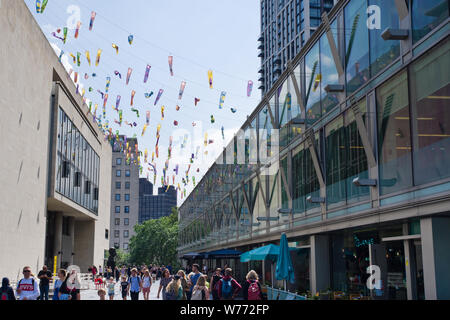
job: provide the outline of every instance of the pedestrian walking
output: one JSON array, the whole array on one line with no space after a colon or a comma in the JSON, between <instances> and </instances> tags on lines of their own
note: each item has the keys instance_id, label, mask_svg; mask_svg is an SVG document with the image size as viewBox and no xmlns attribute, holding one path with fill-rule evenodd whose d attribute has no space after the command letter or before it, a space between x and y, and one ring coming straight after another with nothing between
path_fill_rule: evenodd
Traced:
<instances>
[{"instance_id":1,"label":"pedestrian walking","mask_svg":"<svg viewBox=\"0 0 450 320\"><path fill-rule=\"evenodd\" d=\"M220 281L222 278L221 268L217 267L219 268L216 268L214 273L211 278L210 285L211 285L211 289L212 299L215 300L219 300L218 291L218 285L220 282Z\"/></svg>"},{"instance_id":2,"label":"pedestrian walking","mask_svg":"<svg viewBox=\"0 0 450 320\"><path fill-rule=\"evenodd\" d=\"M149 270L147 269L145 269L142 279L142 289L144 297L144 300L149 300L149 296L151 288L152 282L152 281Z\"/></svg>"},{"instance_id":3,"label":"pedestrian walking","mask_svg":"<svg viewBox=\"0 0 450 320\"><path fill-rule=\"evenodd\" d=\"M234 300L238 294L242 287L241 286L232 276L232 269L230 268L225 269L225 270L223 278L220 280L220 284L218 286L218 295L220 300Z\"/></svg>"},{"instance_id":4,"label":"pedestrian walking","mask_svg":"<svg viewBox=\"0 0 450 320\"><path fill-rule=\"evenodd\" d=\"M5 278L2 279L2 285L0 289L0 299L1 301L12 300L16 300L13 289L10 285L9 279L5 277Z\"/></svg>"},{"instance_id":5,"label":"pedestrian walking","mask_svg":"<svg viewBox=\"0 0 450 320\"><path fill-rule=\"evenodd\" d=\"M40 295L39 289L35 279L32 275L31 272L31 267L27 266L23 268L23 272L24 278L21 279L18 283L16 290L16 292L18 296L18 300L37 300L37 299Z\"/></svg>"},{"instance_id":6,"label":"pedestrian walking","mask_svg":"<svg viewBox=\"0 0 450 320\"><path fill-rule=\"evenodd\" d=\"M192 293L191 300L207 300L209 296L209 291L206 285L206 277L202 276L200 277L199 277L197 282L193 289Z\"/></svg>"},{"instance_id":7,"label":"pedestrian walking","mask_svg":"<svg viewBox=\"0 0 450 320\"><path fill-rule=\"evenodd\" d=\"M192 292L198 280L202 275L203 274L199 272L199 265L197 264L193 264L192 267L192 273L188 276L190 289L189 299L188 299L189 301L192 295Z\"/></svg>"},{"instance_id":8,"label":"pedestrian walking","mask_svg":"<svg viewBox=\"0 0 450 320\"><path fill-rule=\"evenodd\" d=\"M44 265L42 269L38 274L38 279L40 280L39 284L40 294L40 300L48 300L49 289L50 279L52 278L52 274L51 273L48 269L46 265Z\"/></svg>"},{"instance_id":9,"label":"pedestrian walking","mask_svg":"<svg viewBox=\"0 0 450 320\"><path fill-rule=\"evenodd\" d=\"M177 274L180 278L180 282L183 292L182 300L187 300L187 295L190 291L190 287L189 287L187 278L185 273L183 270L179 270L177 273Z\"/></svg>"},{"instance_id":10,"label":"pedestrian walking","mask_svg":"<svg viewBox=\"0 0 450 320\"><path fill-rule=\"evenodd\" d=\"M167 297L163 300L182 300L183 296L183 290L181 285L180 276L176 275L175 275L167 286L165 296Z\"/></svg>"},{"instance_id":11,"label":"pedestrian walking","mask_svg":"<svg viewBox=\"0 0 450 320\"><path fill-rule=\"evenodd\" d=\"M120 272L118 268L119 267L115 267L115 272L114 270L116 282L118 283L120 278Z\"/></svg>"},{"instance_id":12,"label":"pedestrian walking","mask_svg":"<svg viewBox=\"0 0 450 320\"><path fill-rule=\"evenodd\" d=\"M108 291L109 300L114 300L115 290L115 285L114 278L111 276L108 281L107 287Z\"/></svg>"},{"instance_id":13,"label":"pedestrian walking","mask_svg":"<svg viewBox=\"0 0 450 320\"><path fill-rule=\"evenodd\" d=\"M71 272L66 275L66 279L64 281L61 285L59 291L59 300L80 300L80 295L81 281L78 274L77 274L76 270L72 270Z\"/></svg>"},{"instance_id":14,"label":"pedestrian walking","mask_svg":"<svg viewBox=\"0 0 450 320\"><path fill-rule=\"evenodd\" d=\"M128 292L130 293L131 299L132 300L139 300L139 293L141 292L142 288L142 282L140 277L138 276L136 267L131 270L131 275L128 280L129 285L128 286Z\"/></svg>"},{"instance_id":15,"label":"pedestrian walking","mask_svg":"<svg viewBox=\"0 0 450 320\"><path fill-rule=\"evenodd\" d=\"M253 270L252 270L247 274L246 279L242 286L244 300L263 300L262 289L259 280L258 274Z\"/></svg>"},{"instance_id":16,"label":"pedestrian walking","mask_svg":"<svg viewBox=\"0 0 450 320\"><path fill-rule=\"evenodd\" d=\"M59 300L59 290L61 286L65 279L66 275L66 270L62 269L61 268L58 272L58 279L56 280L55 281L54 285L53 300Z\"/></svg>"},{"instance_id":17,"label":"pedestrian walking","mask_svg":"<svg viewBox=\"0 0 450 320\"><path fill-rule=\"evenodd\" d=\"M103 269L101 265L99 265L98 271L100 276L103 277Z\"/></svg>"},{"instance_id":18,"label":"pedestrian walking","mask_svg":"<svg viewBox=\"0 0 450 320\"><path fill-rule=\"evenodd\" d=\"M121 279L121 284L120 282L122 298L125 302L127 300L128 290L128 282L126 276L122 276Z\"/></svg>"},{"instance_id":19,"label":"pedestrian walking","mask_svg":"<svg viewBox=\"0 0 450 320\"><path fill-rule=\"evenodd\" d=\"M107 300L105 299L106 295L106 290L104 288L100 288L102 289L99 289L97 293L98 293L98 295L100 298L100 300Z\"/></svg>"},{"instance_id":20,"label":"pedestrian walking","mask_svg":"<svg viewBox=\"0 0 450 320\"><path fill-rule=\"evenodd\" d=\"M157 299L161 298L160 297L160 293L162 290L162 296L163 300L167 300L166 297L166 288L168 284L172 281L172 277L171 277L168 269L166 269L162 272L162 276L160 281L160 285L158 290Z\"/></svg>"}]
</instances>

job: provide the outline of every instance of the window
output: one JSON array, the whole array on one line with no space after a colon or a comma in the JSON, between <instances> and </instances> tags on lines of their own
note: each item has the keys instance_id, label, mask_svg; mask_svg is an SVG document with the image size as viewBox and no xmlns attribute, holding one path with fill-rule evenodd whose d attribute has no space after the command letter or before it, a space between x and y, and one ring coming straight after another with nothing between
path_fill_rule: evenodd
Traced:
<instances>
[{"instance_id":1,"label":"window","mask_svg":"<svg viewBox=\"0 0 450 320\"><path fill-rule=\"evenodd\" d=\"M116 183L116 189L121 189L121 183L122 182L118 181Z\"/></svg>"},{"instance_id":2,"label":"window","mask_svg":"<svg viewBox=\"0 0 450 320\"><path fill-rule=\"evenodd\" d=\"M122 163L122 158L116 158L116 165L121 165Z\"/></svg>"},{"instance_id":3,"label":"window","mask_svg":"<svg viewBox=\"0 0 450 320\"><path fill-rule=\"evenodd\" d=\"M119 238L120 236L120 231L119 230L115 230L114 233L115 238Z\"/></svg>"},{"instance_id":4,"label":"window","mask_svg":"<svg viewBox=\"0 0 450 320\"><path fill-rule=\"evenodd\" d=\"M120 213L120 206L115 206L115 213Z\"/></svg>"},{"instance_id":5,"label":"window","mask_svg":"<svg viewBox=\"0 0 450 320\"><path fill-rule=\"evenodd\" d=\"M125 182L125 189L130 189L130 182Z\"/></svg>"},{"instance_id":6,"label":"window","mask_svg":"<svg viewBox=\"0 0 450 320\"><path fill-rule=\"evenodd\" d=\"M109 230L107 229L105 229L105 239L108 240L109 236Z\"/></svg>"},{"instance_id":7,"label":"window","mask_svg":"<svg viewBox=\"0 0 450 320\"><path fill-rule=\"evenodd\" d=\"M366 1L350 1L345 8L345 31L346 53L345 59L346 71L347 91L348 95L354 92L367 82L369 78L369 52L368 29L366 24L367 16L367 5Z\"/></svg>"},{"instance_id":8,"label":"window","mask_svg":"<svg viewBox=\"0 0 450 320\"><path fill-rule=\"evenodd\" d=\"M116 218L115 221L115 225L118 226L120 225L120 218Z\"/></svg>"},{"instance_id":9,"label":"window","mask_svg":"<svg viewBox=\"0 0 450 320\"><path fill-rule=\"evenodd\" d=\"M407 187L412 186L411 149L410 122L408 91L407 75L406 72L402 72L380 87L377 91L377 103L379 151L380 188L382 195L400 190Z\"/></svg>"},{"instance_id":10,"label":"window","mask_svg":"<svg viewBox=\"0 0 450 320\"><path fill-rule=\"evenodd\" d=\"M337 93L327 93L324 89L327 85L332 84L339 84L339 77L331 50L326 33L324 33L320 39L320 60L321 64L320 71L320 78L317 80L320 81L321 88L321 92L322 110L324 114L332 110L339 102ZM331 30L336 45L338 45L337 36L337 19L331 25Z\"/></svg>"},{"instance_id":11,"label":"window","mask_svg":"<svg viewBox=\"0 0 450 320\"><path fill-rule=\"evenodd\" d=\"M124 209L124 213L129 213L129 206L125 206Z\"/></svg>"},{"instance_id":12,"label":"window","mask_svg":"<svg viewBox=\"0 0 450 320\"><path fill-rule=\"evenodd\" d=\"M128 243L124 243L123 245L123 249L126 250L128 250L128 246L129 248Z\"/></svg>"},{"instance_id":13,"label":"window","mask_svg":"<svg viewBox=\"0 0 450 320\"><path fill-rule=\"evenodd\" d=\"M114 242L114 247L115 249L119 249L120 247L120 243L116 242L115 244Z\"/></svg>"},{"instance_id":14,"label":"window","mask_svg":"<svg viewBox=\"0 0 450 320\"><path fill-rule=\"evenodd\" d=\"M119 194L115 194L115 199L116 201L120 201L121 197L121 195Z\"/></svg>"},{"instance_id":15,"label":"window","mask_svg":"<svg viewBox=\"0 0 450 320\"><path fill-rule=\"evenodd\" d=\"M116 177L121 177L121 170L116 170Z\"/></svg>"},{"instance_id":16,"label":"window","mask_svg":"<svg viewBox=\"0 0 450 320\"><path fill-rule=\"evenodd\" d=\"M396 59L399 57L400 51L400 40L384 40L381 36L382 32L388 28L397 29L399 28L399 19L397 10L393 0L392 0L382 2L381 29L373 29L369 30L370 44L370 63L371 75L374 76ZM379 5L381 1L377 0L369 0L369 5Z\"/></svg>"},{"instance_id":17,"label":"window","mask_svg":"<svg viewBox=\"0 0 450 320\"><path fill-rule=\"evenodd\" d=\"M410 71L411 79L412 118L414 155L414 181L416 185L422 184L446 178L450 176L450 115L449 105L450 87L450 78L448 70L450 70L450 42L447 41L445 44L438 47L413 64Z\"/></svg>"},{"instance_id":18,"label":"window","mask_svg":"<svg viewBox=\"0 0 450 320\"><path fill-rule=\"evenodd\" d=\"M128 177L130 177L130 170L126 170L125 172L125 176Z\"/></svg>"},{"instance_id":19,"label":"window","mask_svg":"<svg viewBox=\"0 0 450 320\"><path fill-rule=\"evenodd\" d=\"M129 218L125 218L124 221L124 225L127 226L129 225Z\"/></svg>"},{"instance_id":20,"label":"window","mask_svg":"<svg viewBox=\"0 0 450 320\"><path fill-rule=\"evenodd\" d=\"M305 58L305 71L306 99L305 97L306 105L306 118L308 124L312 124L316 122L321 116L320 88L320 83L321 79L319 47L318 41L311 49L308 53Z\"/></svg>"},{"instance_id":21,"label":"window","mask_svg":"<svg viewBox=\"0 0 450 320\"><path fill-rule=\"evenodd\" d=\"M124 238L128 238L129 236L129 231L128 230L124 230L123 232L123 236Z\"/></svg>"},{"instance_id":22,"label":"window","mask_svg":"<svg viewBox=\"0 0 450 320\"><path fill-rule=\"evenodd\" d=\"M130 201L130 194L125 194L125 201Z\"/></svg>"},{"instance_id":23,"label":"window","mask_svg":"<svg viewBox=\"0 0 450 320\"><path fill-rule=\"evenodd\" d=\"M420 0L412 0L412 25L413 41L414 43L418 41L426 35L442 22L449 16L449 7L448 0L428 0L424 1Z\"/></svg>"}]
</instances>

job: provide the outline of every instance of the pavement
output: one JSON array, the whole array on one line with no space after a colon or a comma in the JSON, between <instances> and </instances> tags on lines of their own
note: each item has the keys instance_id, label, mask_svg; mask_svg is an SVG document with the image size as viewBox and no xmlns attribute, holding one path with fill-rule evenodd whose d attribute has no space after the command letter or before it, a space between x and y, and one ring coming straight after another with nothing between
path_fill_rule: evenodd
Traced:
<instances>
[{"instance_id":1,"label":"pavement","mask_svg":"<svg viewBox=\"0 0 450 320\"><path fill-rule=\"evenodd\" d=\"M95 285L92 281L89 286L90 288L91 289L81 290L80 294L81 296L81 300L99 300L99 297L95 288ZM160 295L160 299L157 299L157 293L159 288L159 284L160 280L153 282L150 292L149 296L149 300L162 300L162 292ZM114 300L123 300L121 292L120 283L116 283L115 288L115 293ZM139 300L144 300L143 294L142 291L139 295ZM131 300L131 296L127 296L127 300ZM106 300L109 300L109 296L107 294L106 296ZM105 290L107 290L106 287Z\"/></svg>"}]
</instances>

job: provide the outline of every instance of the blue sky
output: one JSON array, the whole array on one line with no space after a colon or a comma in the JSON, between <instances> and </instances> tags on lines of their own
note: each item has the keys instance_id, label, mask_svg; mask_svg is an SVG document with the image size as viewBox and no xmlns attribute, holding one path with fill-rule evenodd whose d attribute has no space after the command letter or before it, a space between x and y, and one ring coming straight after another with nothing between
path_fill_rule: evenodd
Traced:
<instances>
[{"instance_id":1,"label":"blue sky","mask_svg":"<svg viewBox=\"0 0 450 320\"><path fill-rule=\"evenodd\" d=\"M43 14L36 13L35 0L25 0L31 11L57 53L63 50L66 55L63 59L65 66L78 72L79 82L86 90L86 97L99 105L97 115L102 114L103 101L97 90L106 91L106 76L111 78L106 114L110 127L130 137L137 133L140 151L148 150L149 163L156 143L156 126L161 123L161 135L159 145L159 159L155 159L157 170L156 186L160 186L162 169L168 156L169 138L173 137L172 156L169 162L168 174L172 183L173 168L179 163L179 173L174 183L184 189L181 178L185 176L190 156L199 147L198 157L189 171L190 182L186 187L187 196L193 188L192 175L198 183L216 157L217 152L223 148L259 102L258 77L257 71L260 66L257 47L260 19L259 0L229 0L225 1L197 0L184 1L180 0L157 1L153 0L134 0L128 1L108 0L50 0ZM69 30L66 44L51 35L59 28L76 24L78 12L82 24L78 39L74 38L75 30ZM118 113L113 110L117 95L121 96L120 108L123 112L123 121L136 122L138 126L132 128L124 124L120 127L113 120L119 120ZM150 123L143 137L141 137L146 111L150 111ZM78 51L82 54L81 67L73 63L69 53L76 55ZM143 177L149 173L149 180L153 182L153 172L149 171L142 155ZM136 90L133 107L139 110L139 119L131 109L131 90ZM181 81L187 82L182 100L177 100ZM169 76L168 55L174 56L173 70L174 76ZM146 64L152 65L148 82L143 83ZM251 98L246 96L248 79L254 82ZM93 30L89 31L91 11L97 12ZM226 92L224 108L219 110L219 99L222 91ZM98 48L103 50L99 66L95 68L95 60ZM208 69L213 71L213 89L208 88ZM155 107L154 102L159 89L164 89L164 94ZM129 66L133 71L129 85L124 84ZM85 55L86 50L90 51L92 66L88 65ZM181 149L182 138L187 133L188 139L186 147ZM205 132L214 143L204 146ZM155 93L150 99L146 99L144 93L151 91ZM128 44L129 33L134 35L133 45ZM194 106L194 97L201 98L198 107ZM221 126L225 128L225 139L221 138ZM121 73L122 79L114 75L115 69ZM112 46L114 42L119 48L119 55ZM165 107L163 121L161 117L161 106ZM211 124L211 115L215 116L215 123ZM236 113L231 113L230 108L238 109ZM175 109L177 104L181 107L180 112ZM89 87L95 90L91 93L87 92ZM178 121L178 127L174 126L174 120ZM89 75L88 79L83 78L85 73ZM182 202L179 196L178 203Z\"/></svg>"}]
</instances>

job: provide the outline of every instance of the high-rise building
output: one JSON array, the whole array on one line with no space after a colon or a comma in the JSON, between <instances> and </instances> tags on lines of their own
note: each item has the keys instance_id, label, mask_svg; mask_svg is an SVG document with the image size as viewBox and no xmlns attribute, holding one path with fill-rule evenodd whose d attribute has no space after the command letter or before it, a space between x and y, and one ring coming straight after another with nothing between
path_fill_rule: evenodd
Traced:
<instances>
[{"instance_id":1,"label":"high-rise building","mask_svg":"<svg viewBox=\"0 0 450 320\"><path fill-rule=\"evenodd\" d=\"M153 219L158 219L165 216L169 216L172 212L172 208L177 206L177 192L174 186L164 187L158 188L158 194L153 196L153 184L146 179L142 177L139 182L139 223L142 223L148 220Z\"/></svg>"},{"instance_id":2,"label":"high-rise building","mask_svg":"<svg viewBox=\"0 0 450 320\"><path fill-rule=\"evenodd\" d=\"M36 275L45 263L52 270L77 265L82 272L87 272L90 265L103 265L105 252L109 247L109 221L112 147L104 139L103 132L90 114L87 106L52 47L45 37L24 1L2 1L0 12L0 25L2 46L0 64L0 109L2 113L0 120L0 147L2 154L0 169L0 193L2 200L0 204L0 266L1 274L14 282L20 277L24 266L29 266ZM32 39L23 35L34 35Z\"/></svg>"},{"instance_id":3,"label":"high-rise building","mask_svg":"<svg viewBox=\"0 0 450 320\"><path fill-rule=\"evenodd\" d=\"M128 251L130 238L135 234L134 227L138 222L139 202L139 165L137 159L138 143L136 138L127 138L123 136L119 136L119 140L114 145L113 149L111 189L111 229L110 246L124 251Z\"/></svg>"},{"instance_id":4,"label":"high-rise building","mask_svg":"<svg viewBox=\"0 0 450 320\"><path fill-rule=\"evenodd\" d=\"M261 34L259 40L258 38L260 54L257 56L261 58L260 80L260 88L263 95L268 92L277 79L286 68L286 63L294 58L320 24L322 12L329 12L337 0L261 0Z\"/></svg>"}]
</instances>

